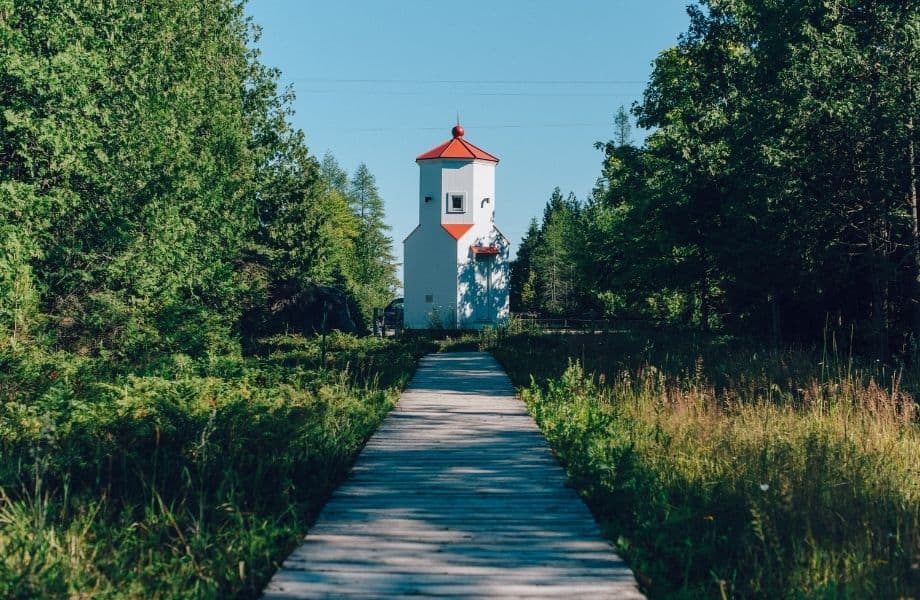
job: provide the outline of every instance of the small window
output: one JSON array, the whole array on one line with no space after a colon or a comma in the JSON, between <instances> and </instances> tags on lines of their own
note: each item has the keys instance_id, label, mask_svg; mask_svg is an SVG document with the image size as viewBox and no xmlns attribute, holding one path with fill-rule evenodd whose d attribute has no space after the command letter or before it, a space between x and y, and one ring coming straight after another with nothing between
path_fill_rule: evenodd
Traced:
<instances>
[{"instance_id":1,"label":"small window","mask_svg":"<svg viewBox=\"0 0 920 600\"><path fill-rule=\"evenodd\" d=\"M452 213L461 213L465 212L465 195L462 193L447 193L447 212Z\"/></svg>"},{"instance_id":2,"label":"small window","mask_svg":"<svg viewBox=\"0 0 920 600\"><path fill-rule=\"evenodd\" d=\"M425 302L431 304L429 303L433 303L433 295L429 294L427 295L425 295Z\"/></svg>"},{"instance_id":3,"label":"small window","mask_svg":"<svg viewBox=\"0 0 920 600\"><path fill-rule=\"evenodd\" d=\"M424 198L424 202L426 203L430 203L432 199L432 197L430 196L425 196Z\"/></svg>"}]
</instances>

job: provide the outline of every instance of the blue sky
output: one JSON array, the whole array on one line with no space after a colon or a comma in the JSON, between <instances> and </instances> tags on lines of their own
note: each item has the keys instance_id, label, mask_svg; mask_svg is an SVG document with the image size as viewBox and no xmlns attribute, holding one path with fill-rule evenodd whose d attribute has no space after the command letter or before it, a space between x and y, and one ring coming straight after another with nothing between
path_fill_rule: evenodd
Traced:
<instances>
[{"instance_id":1,"label":"blue sky","mask_svg":"<svg viewBox=\"0 0 920 600\"><path fill-rule=\"evenodd\" d=\"M554 186L584 199L598 176L602 155L592 144L612 137L612 120L617 108L640 99L657 53L673 45L687 26L686 0L516 0L446 2L426 1L362 1L250 0L246 11L262 29L262 62L282 70L282 85L292 85L296 95L294 124L305 132L310 150L319 157L330 150L349 173L363 161L375 175L385 205L396 252L401 262L403 238L417 225L418 168L414 156L448 139L458 111L468 139L501 159L496 176L496 223L516 246L533 216L539 218ZM644 138L641 131L633 130L637 142Z\"/></svg>"}]
</instances>

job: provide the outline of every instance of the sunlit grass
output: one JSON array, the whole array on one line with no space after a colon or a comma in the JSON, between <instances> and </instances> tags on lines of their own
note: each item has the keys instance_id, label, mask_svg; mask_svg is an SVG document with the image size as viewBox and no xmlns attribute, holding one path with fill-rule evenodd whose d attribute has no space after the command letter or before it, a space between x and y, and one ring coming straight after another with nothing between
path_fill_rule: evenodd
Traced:
<instances>
[{"instance_id":1,"label":"sunlit grass","mask_svg":"<svg viewBox=\"0 0 920 600\"><path fill-rule=\"evenodd\" d=\"M756 349L734 341L694 339L671 334L600 336L493 333L480 337L480 343L493 351L521 388L523 397L581 493L653 597L763 597L892 598L920 596L920 433L916 402L904 382L918 382L918 373L834 357L820 351Z\"/></svg>"},{"instance_id":2,"label":"sunlit grass","mask_svg":"<svg viewBox=\"0 0 920 600\"><path fill-rule=\"evenodd\" d=\"M330 335L323 364L315 340L289 337L265 341L261 356L194 360L179 356L171 373L160 364L156 374L130 373L100 381L92 364L74 369L67 355L14 357L24 375L1 389L8 397L0 406L0 597L147 598L256 597L271 574L303 534L364 443L393 404L427 345ZM58 374L52 386L31 383L32 372ZM19 382L32 386L13 396Z\"/></svg>"}]
</instances>

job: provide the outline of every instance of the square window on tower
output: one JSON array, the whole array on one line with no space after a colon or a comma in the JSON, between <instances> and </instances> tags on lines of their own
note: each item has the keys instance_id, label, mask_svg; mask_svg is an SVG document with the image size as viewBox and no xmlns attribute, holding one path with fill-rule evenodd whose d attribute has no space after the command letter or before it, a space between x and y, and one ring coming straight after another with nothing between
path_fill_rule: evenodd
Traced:
<instances>
[{"instance_id":1,"label":"square window on tower","mask_svg":"<svg viewBox=\"0 0 920 600\"><path fill-rule=\"evenodd\" d=\"M452 213L461 213L465 212L465 194L461 193L449 193L448 195L447 212Z\"/></svg>"}]
</instances>

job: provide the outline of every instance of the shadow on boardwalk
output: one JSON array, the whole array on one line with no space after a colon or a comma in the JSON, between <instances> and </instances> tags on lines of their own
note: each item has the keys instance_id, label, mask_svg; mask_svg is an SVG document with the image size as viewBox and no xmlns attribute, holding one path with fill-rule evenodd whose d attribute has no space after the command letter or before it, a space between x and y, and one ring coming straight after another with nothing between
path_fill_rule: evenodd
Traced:
<instances>
[{"instance_id":1,"label":"shadow on boardwalk","mask_svg":"<svg viewBox=\"0 0 920 600\"><path fill-rule=\"evenodd\" d=\"M264 591L267 598L442 596L457 597L568 597L641 598L632 574L601 537L595 522L578 496L567 486L564 474L511 385L492 357L484 353L433 354L426 357L399 403L365 447L348 479L335 493L302 545L292 553Z\"/></svg>"}]
</instances>

